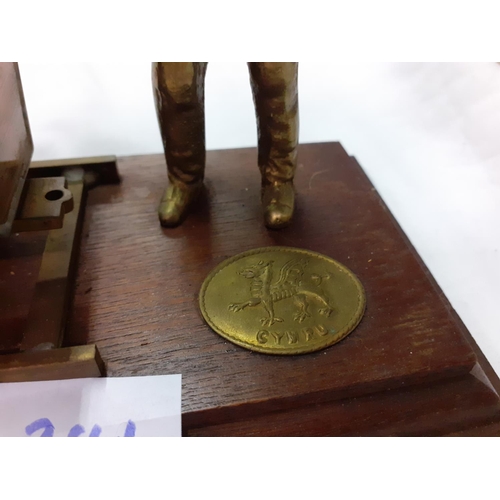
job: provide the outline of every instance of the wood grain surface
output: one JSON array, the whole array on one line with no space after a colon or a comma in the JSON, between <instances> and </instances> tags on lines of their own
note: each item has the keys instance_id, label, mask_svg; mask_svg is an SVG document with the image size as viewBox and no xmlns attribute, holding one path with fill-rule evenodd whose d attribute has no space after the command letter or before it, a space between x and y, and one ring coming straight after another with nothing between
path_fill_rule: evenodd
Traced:
<instances>
[{"instance_id":1,"label":"wood grain surface","mask_svg":"<svg viewBox=\"0 0 500 500\"><path fill-rule=\"evenodd\" d=\"M321 418L311 418L317 424L299 427L305 434L356 434L353 426L339 424L339 418L350 418L344 404L334 402L365 396L391 415L399 405L412 424L384 424L379 433L443 434L443 418L459 429L484 421L492 422L499 418L498 395L470 372L482 373L460 321L359 165L338 143L300 145L296 182L297 208L292 226L279 231L269 231L263 225L260 201L260 180L254 148L207 152L206 194L182 226L174 229L161 229L155 212L167 179L163 155L121 158L117 164L124 181L121 186L99 187L89 193L74 303L70 318L67 343L73 345L96 343L105 361L109 376L183 374L183 427L186 434L204 433L223 434L294 434L293 421L319 411ZM308 249L328 255L349 267L361 279L367 294L367 311L358 329L337 345L313 354L282 358L251 352L223 340L205 324L197 306L198 291L209 271L223 260L242 251L269 245L282 245ZM431 416L419 427L419 415L426 399L445 406L452 417L438 416L441 410L429 408ZM372 415L366 433L374 431L373 409L367 411Z\"/></svg>"}]
</instances>

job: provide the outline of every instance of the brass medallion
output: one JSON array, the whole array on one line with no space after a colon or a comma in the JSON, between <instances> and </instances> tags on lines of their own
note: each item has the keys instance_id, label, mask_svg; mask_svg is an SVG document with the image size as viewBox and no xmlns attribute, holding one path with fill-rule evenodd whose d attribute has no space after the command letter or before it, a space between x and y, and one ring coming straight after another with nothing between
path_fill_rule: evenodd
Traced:
<instances>
[{"instance_id":1,"label":"brass medallion","mask_svg":"<svg viewBox=\"0 0 500 500\"><path fill-rule=\"evenodd\" d=\"M313 352L335 344L348 335L360 323L365 307L365 294L361 283L351 271L337 261L315 252L289 247L268 247L248 251L228 259L215 268L204 281L200 292L199 301L202 314L211 328L228 340L248 349L262 353L285 355Z\"/></svg>"}]
</instances>

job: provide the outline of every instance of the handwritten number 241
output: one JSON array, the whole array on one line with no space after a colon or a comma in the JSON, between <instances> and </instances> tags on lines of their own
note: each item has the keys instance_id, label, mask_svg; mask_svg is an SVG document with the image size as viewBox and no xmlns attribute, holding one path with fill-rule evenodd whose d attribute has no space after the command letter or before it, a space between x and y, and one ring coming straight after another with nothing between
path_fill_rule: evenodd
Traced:
<instances>
[{"instance_id":1,"label":"handwritten number 241","mask_svg":"<svg viewBox=\"0 0 500 500\"><path fill-rule=\"evenodd\" d=\"M25 431L27 436L31 436L39 430L44 429L40 436L41 437L53 437L55 429L51 421L47 418L41 418L26 426ZM75 424L70 430L67 437L78 437L85 433L85 428L79 424ZM129 419L125 430L124 437L135 437L136 427L135 423ZM100 426L96 424L92 428L89 434L89 437L100 437L102 430Z\"/></svg>"}]
</instances>

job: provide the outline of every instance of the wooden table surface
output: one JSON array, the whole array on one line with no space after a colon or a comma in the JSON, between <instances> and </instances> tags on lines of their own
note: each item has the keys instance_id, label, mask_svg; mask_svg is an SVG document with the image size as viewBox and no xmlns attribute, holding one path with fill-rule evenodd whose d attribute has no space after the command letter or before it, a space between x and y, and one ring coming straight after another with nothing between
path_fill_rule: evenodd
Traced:
<instances>
[{"instance_id":1,"label":"wooden table surface","mask_svg":"<svg viewBox=\"0 0 500 500\"><path fill-rule=\"evenodd\" d=\"M186 435L414 435L448 434L486 425L495 426L500 417L498 396L485 381L484 371L494 377L488 366L478 364L465 329L357 162L337 143L300 145L296 182L297 210L291 227L273 232L263 226L260 201L260 181L255 148L207 152L206 191L195 212L177 229L161 229L155 210L167 180L163 155L121 158L117 166L124 180L120 186L99 186L89 193L76 288L66 342L70 345L96 343L105 361L109 376L183 374L183 428ZM249 249L272 245L299 247L323 253L348 266L361 279L367 294L367 312L357 329L342 342L317 353L291 357L276 357L248 351L222 339L204 323L197 304L198 292L207 273L226 258Z\"/></svg>"}]
</instances>

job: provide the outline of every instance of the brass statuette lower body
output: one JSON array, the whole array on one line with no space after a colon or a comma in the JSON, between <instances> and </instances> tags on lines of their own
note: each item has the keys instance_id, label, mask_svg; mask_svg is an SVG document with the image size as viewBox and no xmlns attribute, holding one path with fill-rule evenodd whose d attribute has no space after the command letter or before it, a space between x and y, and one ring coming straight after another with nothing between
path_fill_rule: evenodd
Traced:
<instances>
[{"instance_id":1,"label":"brass statuette lower body","mask_svg":"<svg viewBox=\"0 0 500 500\"><path fill-rule=\"evenodd\" d=\"M180 224L199 195L204 177L206 152L205 147L204 86L207 62L159 62L153 64L153 77L157 111L168 169L169 184L162 198L159 209L159 217L162 225L168 227ZM262 177L262 198L265 225L270 228L278 228L286 226L292 218L294 207L294 197L293 180L297 162L298 128L298 96L297 83L298 63L249 63L250 74L257 118L259 143L258 162Z\"/></svg>"}]
</instances>

